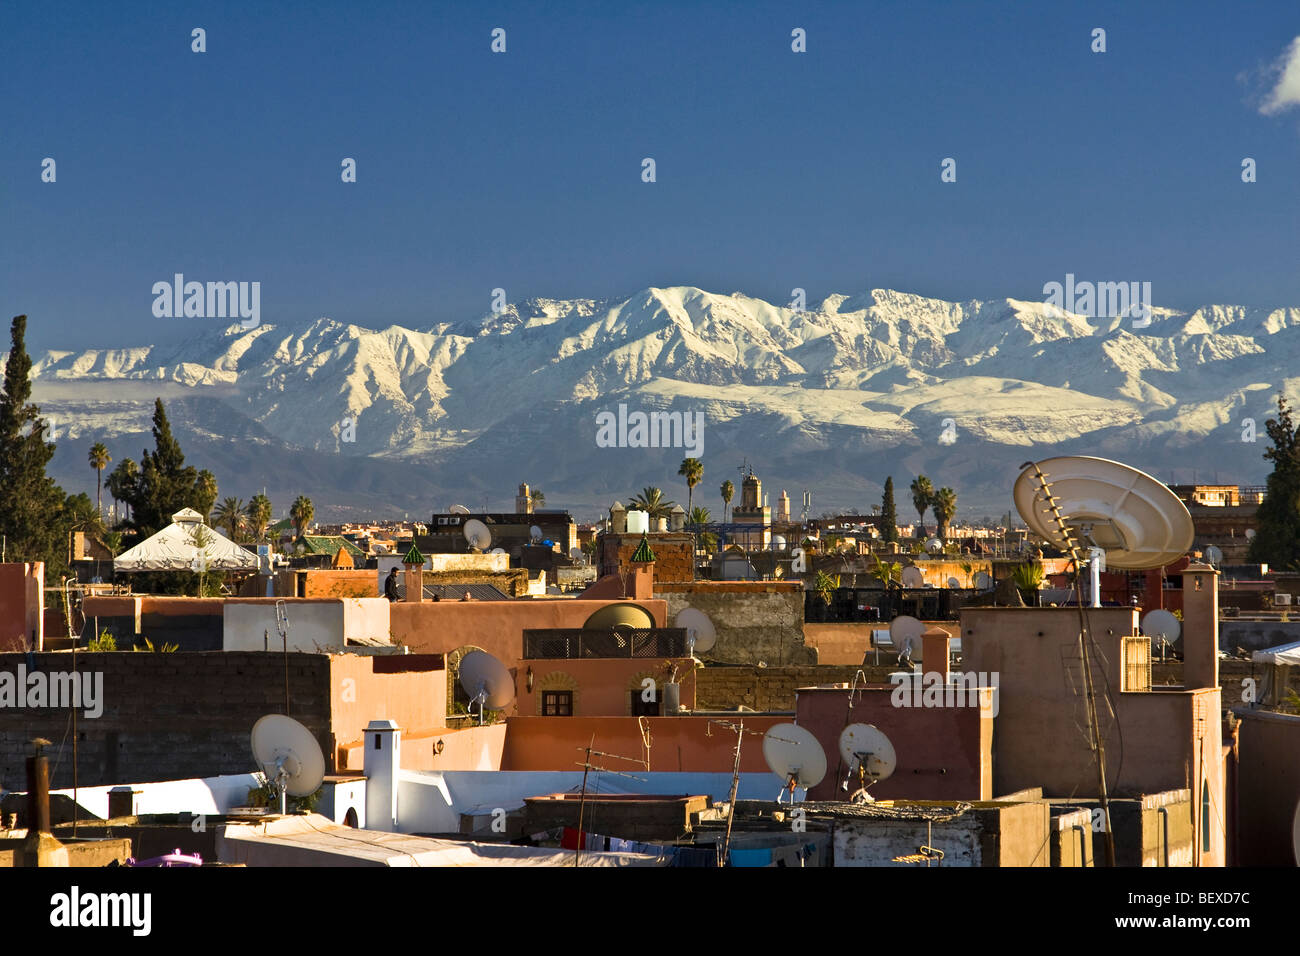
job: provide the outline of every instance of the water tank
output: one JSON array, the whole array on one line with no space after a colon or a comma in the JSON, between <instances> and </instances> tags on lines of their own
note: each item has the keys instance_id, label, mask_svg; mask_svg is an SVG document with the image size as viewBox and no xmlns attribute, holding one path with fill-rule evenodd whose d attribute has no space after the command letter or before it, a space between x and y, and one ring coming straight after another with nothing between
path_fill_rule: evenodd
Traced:
<instances>
[{"instance_id":1,"label":"water tank","mask_svg":"<svg viewBox=\"0 0 1300 956\"><path fill-rule=\"evenodd\" d=\"M663 687L663 708L660 716L674 715L680 711L680 683L666 683Z\"/></svg>"},{"instance_id":2,"label":"water tank","mask_svg":"<svg viewBox=\"0 0 1300 956\"><path fill-rule=\"evenodd\" d=\"M628 534L639 534L649 532L649 515L646 511L631 510L626 513L626 529Z\"/></svg>"}]
</instances>

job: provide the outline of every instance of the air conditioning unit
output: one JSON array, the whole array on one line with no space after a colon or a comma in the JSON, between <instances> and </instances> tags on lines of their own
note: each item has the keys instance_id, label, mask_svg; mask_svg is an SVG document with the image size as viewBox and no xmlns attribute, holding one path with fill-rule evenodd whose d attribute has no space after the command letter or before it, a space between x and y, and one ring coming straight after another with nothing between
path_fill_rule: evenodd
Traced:
<instances>
[{"instance_id":1,"label":"air conditioning unit","mask_svg":"<svg viewBox=\"0 0 1300 956\"><path fill-rule=\"evenodd\" d=\"M1290 606L1292 595L1289 594L1278 593L1274 595L1274 604L1278 606Z\"/></svg>"}]
</instances>

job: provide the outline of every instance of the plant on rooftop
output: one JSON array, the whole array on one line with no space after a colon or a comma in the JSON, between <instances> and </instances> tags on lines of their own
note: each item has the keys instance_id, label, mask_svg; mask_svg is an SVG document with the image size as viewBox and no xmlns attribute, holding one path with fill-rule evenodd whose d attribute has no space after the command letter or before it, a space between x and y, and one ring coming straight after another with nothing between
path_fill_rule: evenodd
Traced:
<instances>
[{"instance_id":1,"label":"plant on rooftop","mask_svg":"<svg viewBox=\"0 0 1300 956\"><path fill-rule=\"evenodd\" d=\"M105 628L96 638L92 638L86 645L85 650L89 652L108 652L117 650L115 637Z\"/></svg>"},{"instance_id":2,"label":"plant on rooftop","mask_svg":"<svg viewBox=\"0 0 1300 956\"><path fill-rule=\"evenodd\" d=\"M663 499L661 489L651 486L644 487L642 492L632 496L627 510L639 510L647 512L651 518L668 517L675 502Z\"/></svg>"}]
</instances>

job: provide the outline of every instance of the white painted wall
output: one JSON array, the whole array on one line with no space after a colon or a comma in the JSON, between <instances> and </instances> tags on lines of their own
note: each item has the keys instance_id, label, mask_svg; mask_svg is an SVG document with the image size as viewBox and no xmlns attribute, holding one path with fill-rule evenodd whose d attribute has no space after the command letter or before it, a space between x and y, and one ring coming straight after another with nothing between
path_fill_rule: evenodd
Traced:
<instances>
[{"instance_id":1,"label":"white painted wall","mask_svg":"<svg viewBox=\"0 0 1300 956\"><path fill-rule=\"evenodd\" d=\"M109 791L124 786L139 792L133 797L136 815L163 813L225 814L232 807L246 805L249 790L259 785L254 773L202 778L133 784L115 784L110 786L80 787L77 793L77 803L88 812L101 819L108 818ZM71 800L73 792L70 788L50 792L65 795Z\"/></svg>"},{"instance_id":2,"label":"white painted wall","mask_svg":"<svg viewBox=\"0 0 1300 956\"><path fill-rule=\"evenodd\" d=\"M289 620L288 650L302 652L341 651L347 638L379 638L388 640L390 631L389 602L382 598L346 598L287 602L286 606ZM282 646L276 627L275 604L268 602L256 603L226 603L223 610L223 649L227 651L260 651L264 649L264 633L270 632L270 650L279 650Z\"/></svg>"}]
</instances>

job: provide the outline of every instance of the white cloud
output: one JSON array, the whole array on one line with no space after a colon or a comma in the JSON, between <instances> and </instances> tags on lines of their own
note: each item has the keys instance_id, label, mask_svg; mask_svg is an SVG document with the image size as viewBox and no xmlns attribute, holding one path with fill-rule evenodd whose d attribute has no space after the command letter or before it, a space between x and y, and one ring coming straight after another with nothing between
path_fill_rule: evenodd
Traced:
<instances>
[{"instance_id":1,"label":"white cloud","mask_svg":"<svg viewBox=\"0 0 1300 956\"><path fill-rule=\"evenodd\" d=\"M1272 115L1292 107L1300 106L1300 36L1297 36L1290 44L1286 51L1270 68L1269 74L1276 77L1276 84L1259 108L1261 114Z\"/></svg>"}]
</instances>

